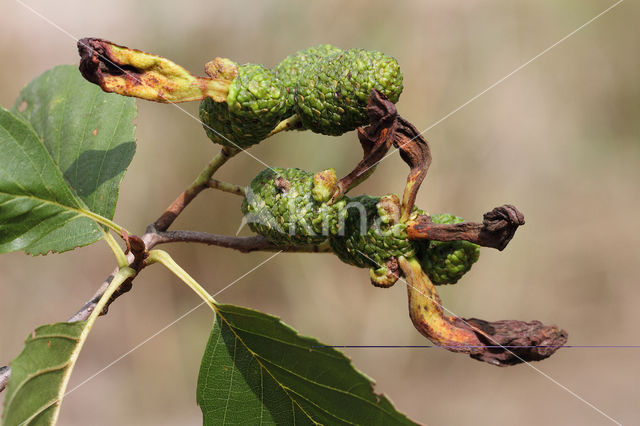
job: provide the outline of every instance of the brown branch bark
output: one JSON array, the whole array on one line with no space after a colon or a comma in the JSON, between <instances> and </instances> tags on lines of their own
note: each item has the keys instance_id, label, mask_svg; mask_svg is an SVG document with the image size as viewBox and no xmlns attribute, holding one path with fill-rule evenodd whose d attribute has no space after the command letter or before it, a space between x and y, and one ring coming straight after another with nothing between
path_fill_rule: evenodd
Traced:
<instances>
[{"instance_id":1,"label":"brown branch bark","mask_svg":"<svg viewBox=\"0 0 640 426\"><path fill-rule=\"evenodd\" d=\"M235 237L191 231L177 231L157 232L150 226L150 232L145 233L142 238L135 236L123 235L129 250L130 267L139 271L146 266L144 260L149 250L157 245L175 242L193 242L219 246L237 250L243 253L258 251L277 251L311 253L331 252L328 244L313 246L277 246L261 236ZM98 288L92 297L75 313L66 322L85 321L93 311L118 270L117 267L104 281ZM120 296L131 290L133 283L133 277L124 282L107 303L100 315L106 315L111 304ZM0 393L6 388L10 375L10 366L0 367Z\"/></svg>"},{"instance_id":2,"label":"brown branch bark","mask_svg":"<svg viewBox=\"0 0 640 426\"><path fill-rule=\"evenodd\" d=\"M150 236L151 240L155 245L168 243L181 242L192 242L218 246L237 250L243 253L247 253L257 251L267 251L272 252L277 251L310 253L330 252L330 247L326 244L318 245L296 246L282 246L276 245L260 235L243 237L238 237L221 235L192 231L179 231L173 231L159 232Z\"/></svg>"},{"instance_id":3,"label":"brown branch bark","mask_svg":"<svg viewBox=\"0 0 640 426\"><path fill-rule=\"evenodd\" d=\"M1 367L0 368L0 392L2 392L6 387L8 383L10 375L10 367L8 366L3 366Z\"/></svg>"},{"instance_id":4,"label":"brown branch bark","mask_svg":"<svg viewBox=\"0 0 640 426\"><path fill-rule=\"evenodd\" d=\"M522 356L512 356L515 352L489 350L490 344L526 346L542 342L551 346L561 346L566 340L566 332L553 327L547 327L537 322L506 321L490 322L474 319L467 320L442 315L441 308L426 302L415 292L409 289L409 299L414 325L424 334L438 344L453 346L450 350L467 352L474 358L500 365L508 365L526 360L543 359L557 349L523 349ZM190 231L166 231L184 209L202 190L209 187L244 196L244 188L216 180L211 176L229 159L240 151L225 147L205 168L186 190L182 192L156 221L148 227L143 237L123 235L129 255L130 266L138 272L146 266L145 258L155 245L176 242L193 242L229 248L245 253L256 251L278 251L315 253L332 251L326 243L316 246L277 246L261 236L237 237ZM377 91L372 91L369 109L371 126L357 129L365 157L351 173L341 180L333 201L368 176L392 145L398 148L403 159L411 167L404 193L402 206L403 218L407 218L413 207L417 193L431 162L431 154L428 143L413 125L398 115L394 105ZM428 216L422 216L407 225L409 238L443 241L467 240L483 246L504 249L519 226L524 225L524 216L513 206L505 205L485 214L482 224L470 222L452 225L433 224ZM99 287L91 299L69 318L69 322L87 320L116 273L117 269ZM123 283L110 299L100 315L106 315L110 304L132 288L133 277ZM422 313L430 310L437 313L443 327L439 329L424 320ZM10 374L10 367L0 367L0 392L6 387ZM410 281L411 269L405 264L403 269ZM423 285L423 290L431 294L431 287ZM432 296L439 303L439 298L434 288ZM422 280L413 277L415 284ZM474 348L469 342L484 349Z\"/></svg>"}]
</instances>

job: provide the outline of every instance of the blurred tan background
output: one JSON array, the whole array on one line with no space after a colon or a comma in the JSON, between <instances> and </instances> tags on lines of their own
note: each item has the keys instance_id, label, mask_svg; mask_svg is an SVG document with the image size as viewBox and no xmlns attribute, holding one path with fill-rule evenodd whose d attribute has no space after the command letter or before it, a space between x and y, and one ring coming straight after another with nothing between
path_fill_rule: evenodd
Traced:
<instances>
[{"instance_id":1,"label":"blurred tan background","mask_svg":"<svg viewBox=\"0 0 640 426\"><path fill-rule=\"evenodd\" d=\"M484 248L479 262L458 285L440 289L444 305L457 314L488 319L537 319L566 328L571 345L640 345L637 268L640 260L640 152L639 5L628 0L425 133L432 144L434 162L417 201L430 212L451 212L478 221L484 212L504 203L513 203L525 213L527 223L503 253ZM406 87L398 105L401 114L423 130L613 4L604 0L538 1L359 1L287 2L283 1L105 2L24 0L28 4L74 37L95 36L168 57L198 74L215 55L273 66L292 51L322 43L381 50L399 59ZM559 383L623 424L639 424L640 349L569 348L534 366L552 379L525 365L501 369L439 349L350 349L344 351L410 419L433 425L500 424L609 424L608 419L560 387ZM429 343L415 331L407 315L406 289L399 283L388 291L369 286L367 272L346 265L329 255L280 254L218 296L218 300L259 309L278 316L301 332L335 345L417 345ZM162 425L201 424L201 416L195 401L197 370L213 316L203 306L72 393L63 403L61 425ZM98 244L69 253L35 258L18 253L0 256L0 365L18 355L25 337L37 325L67 319L93 292L115 263L106 245ZM192 179L217 149L206 138L199 123L176 107L138 101L138 151L122 185L116 221L140 233ZM72 388L200 303L193 293L159 266L144 271L129 294L119 299L98 323L72 377ZM10 106L23 85L53 65L78 62L74 40L14 0L2 4L0 32L0 104ZM303 133L280 134L250 151L268 165L318 170L334 166L343 175L358 162L361 153L354 132L337 138ZM218 248L183 244L164 247L213 294L271 256L267 253L242 254ZM240 222L239 197L206 191L186 211L173 228L233 234ZM397 154L382 163L374 176L354 193L400 193L408 170ZM220 170L220 178L244 185L264 166L244 153ZM197 116L197 102L180 105Z\"/></svg>"}]
</instances>

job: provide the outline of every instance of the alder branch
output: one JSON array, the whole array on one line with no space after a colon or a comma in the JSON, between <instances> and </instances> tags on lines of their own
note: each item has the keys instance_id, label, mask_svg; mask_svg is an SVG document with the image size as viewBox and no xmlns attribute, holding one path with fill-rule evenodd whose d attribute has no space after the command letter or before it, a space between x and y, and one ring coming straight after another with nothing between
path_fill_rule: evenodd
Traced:
<instances>
[{"instance_id":1,"label":"alder branch","mask_svg":"<svg viewBox=\"0 0 640 426\"><path fill-rule=\"evenodd\" d=\"M220 153L214 157L187 189L182 192L157 220L149 228L154 232L146 232L142 238L136 236L122 235L127 247L130 267L138 272L146 266L144 260L149 252L157 243L153 240L156 230L165 231L175 220L184 209L200 192L208 187L215 187L211 180L212 176L226 161L241 151L231 148L223 147ZM80 309L69 318L68 322L84 321L88 318L103 295L118 270L117 269L106 278L93 295ZM126 280L111 297L100 314L101 316L107 314L110 305L123 294L131 290L134 277ZM6 388L10 375L10 366L0 367L0 393ZM227 190L236 185L219 182L223 185L217 189Z\"/></svg>"},{"instance_id":2,"label":"alder branch","mask_svg":"<svg viewBox=\"0 0 640 426\"><path fill-rule=\"evenodd\" d=\"M145 260L148 254L147 246L144 240L136 236L130 236L125 233L122 237L125 241L127 245L129 267L139 272L146 267ZM75 313L66 322L74 322L87 320L104 294L113 279L118 272L119 268L116 268L103 282L98 288L92 297ZM113 294L104 306L100 316L107 314L110 304L123 294L131 290L133 280L136 275L125 280ZM0 393L6 388L10 377L11 370L9 366L0 367Z\"/></svg>"},{"instance_id":3,"label":"alder branch","mask_svg":"<svg viewBox=\"0 0 640 426\"><path fill-rule=\"evenodd\" d=\"M279 246L272 243L262 236L235 237L192 231L175 231L157 232L150 224L142 238L135 236L123 235L129 251L130 266L138 272L146 266L144 260L151 249L157 245L175 242L193 242L219 246L237 250L243 253L247 253L255 251L266 251L271 252L278 251L308 253L322 253L332 251L327 243L318 245L298 246ZM85 321L93 311L115 275L118 271L117 267L104 281L98 288L92 297L75 313L69 318L67 322ZM99 316L107 315L109 307L117 298L131 290L134 277L125 281L112 296ZM10 375L10 366L0 367L0 393L6 388Z\"/></svg>"},{"instance_id":4,"label":"alder branch","mask_svg":"<svg viewBox=\"0 0 640 426\"><path fill-rule=\"evenodd\" d=\"M104 281L89 300L75 313L69 318L67 322L74 322L87 320L104 293L117 272L119 268L116 268ZM100 315L105 315L108 310L108 306L118 297L131 289L131 285L132 277L122 284L118 290L109 301ZM11 370L9 366L0 367L0 393L4 390L8 384L10 376Z\"/></svg>"},{"instance_id":5,"label":"alder branch","mask_svg":"<svg viewBox=\"0 0 640 426\"><path fill-rule=\"evenodd\" d=\"M256 251L275 251L317 253L332 251L327 243L304 246L277 246L261 236L239 237L219 235L193 231L166 231L194 198L207 187L242 196L246 196L246 188L212 178L213 174L232 157L239 153L239 149L223 147L219 154L215 156L196 178L146 230L142 237L122 235L127 245L130 266L138 272L146 266L144 259L155 245L176 242L193 242L229 248L245 253ZM416 194L432 160L428 144L411 124L397 115L394 105L374 91L371 104L372 122L367 131L358 128L360 140L364 151L364 159L353 172L341 180L340 188L334 196L334 200L368 176L393 144L400 149L402 158L411 166L403 201L405 215L412 210ZM442 241L467 240L483 246L504 249L513 236L518 226L524 225L524 216L513 206L505 205L485 214L483 224L469 222L449 225L432 224L429 216L420 216L416 221L410 222L407 230L410 240L424 239ZM67 321L72 322L86 320L94 310L116 273L117 269L99 286L94 295ZM106 304L100 315L107 315L110 304L132 288L133 277L123 283ZM0 367L0 392L6 388L10 374L10 367ZM378 114L373 110L377 103L388 107ZM397 131L400 126L404 131ZM286 125L298 123L293 121Z\"/></svg>"},{"instance_id":6,"label":"alder branch","mask_svg":"<svg viewBox=\"0 0 640 426\"><path fill-rule=\"evenodd\" d=\"M8 366L3 366L1 367L0 368L0 392L2 392L6 387L8 383L10 375L10 367Z\"/></svg>"},{"instance_id":7,"label":"alder branch","mask_svg":"<svg viewBox=\"0 0 640 426\"><path fill-rule=\"evenodd\" d=\"M271 252L278 251L308 253L322 253L332 251L327 243L317 245L302 245L296 246L292 245L286 246L276 245L260 235L242 237L238 237L214 234L192 231L168 231L164 232L149 233L150 238L154 245L178 242L191 242L218 246L237 250L243 253L247 253L257 251L266 251Z\"/></svg>"}]
</instances>

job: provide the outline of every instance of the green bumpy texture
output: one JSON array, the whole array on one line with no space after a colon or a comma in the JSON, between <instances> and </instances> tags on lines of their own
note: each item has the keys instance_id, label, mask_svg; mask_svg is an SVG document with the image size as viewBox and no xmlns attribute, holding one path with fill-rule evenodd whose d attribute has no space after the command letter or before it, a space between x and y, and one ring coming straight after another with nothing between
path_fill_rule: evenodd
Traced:
<instances>
[{"instance_id":1,"label":"green bumpy texture","mask_svg":"<svg viewBox=\"0 0 640 426\"><path fill-rule=\"evenodd\" d=\"M417 251L417 257L423 269L427 274L433 283L437 285L448 284L455 284L465 273L469 271L474 263L479 259L480 249L478 245L465 241L443 242L431 241L428 247L418 246ZM451 224L463 222L462 218L449 214L431 215L431 219L434 223L441 224Z\"/></svg>"},{"instance_id":2,"label":"green bumpy texture","mask_svg":"<svg viewBox=\"0 0 640 426\"><path fill-rule=\"evenodd\" d=\"M230 84L226 102L216 102L208 97L200 103L200 117L208 137L214 142L225 146L237 148L246 148L262 141L279 122L287 116L287 102L286 91L273 72L261 65L249 64L238 67L238 76Z\"/></svg>"},{"instance_id":3,"label":"green bumpy texture","mask_svg":"<svg viewBox=\"0 0 640 426\"><path fill-rule=\"evenodd\" d=\"M402 75L395 59L380 52L361 49L350 49L331 54L306 63L304 68L295 82L295 111L300 116L304 128L326 135L339 135L368 123L366 108L371 90L376 89L385 94L391 102L396 103L402 91Z\"/></svg>"},{"instance_id":4,"label":"green bumpy texture","mask_svg":"<svg viewBox=\"0 0 640 426\"><path fill-rule=\"evenodd\" d=\"M478 245L465 241L446 242L430 241L410 241L407 237L405 224L388 225L380 222L377 204L380 198L367 196L350 198L346 206L349 210L341 236L333 232L329 239L332 250L344 262L362 268L380 268L392 257L402 256L407 257L415 256L419 261L423 270L435 285L454 284L471 269L472 265L479 259L480 251ZM460 223L464 219L448 214L431 215L433 223L445 224ZM365 207L367 228L363 234L360 223L363 211L350 207L358 204L349 204L353 202L358 202ZM419 210L415 210L414 214L425 214Z\"/></svg>"},{"instance_id":5,"label":"green bumpy texture","mask_svg":"<svg viewBox=\"0 0 640 426\"><path fill-rule=\"evenodd\" d=\"M340 135L368 123L366 108L371 90L375 88L383 93L393 102L397 101L402 91L402 75L395 59L380 52L361 49L344 50L327 44L309 48L295 53L286 58L272 70L256 64L248 64L238 67L238 74L229 87L226 102L216 102L208 97L200 103L200 117L208 137L215 143L230 147L247 148L262 141L279 123L295 114L300 116L303 128L326 135Z\"/></svg>"},{"instance_id":6,"label":"green bumpy texture","mask_svg":"<svg viewBox=\"0 0 640 426\"><path fill-rule=\"evenodd\" d=\"M406 225L402 224L392 225L381 221L377 206L381 197L362 196L347 198L345 208L347 214L343 226L333 232L329 239L330 246L335 254L344 262L362 268L379 268L385 264L389 258L401 256L410 257L415 254L414 245L408 238L406 232Z\"/></svg>"},{"instance_id":7,"label":"green bumpy texture","mask_svg":"<svg viewBox=\"0 0 640 426\"><path fill-rule=\"evenodd\" d=\"M295 168L285 169L277 168L263 170L252 181L242 206L242 210L251 229L275 244L283 246L292 245L320 244L328 239L331 249L343 262L362 268L380 269L392 258L402 256L408 258L414 256L419 260L423 270L435 285L454 284L466 273L479 258L479 246L466 241L445 242L429 241L409 241L405 224L391 221L384 217L379 204L381 197L364 196L346 197L331 206L314 198L314 174ZM460 223L464 219L448 214L431 215L433 223L446 224ZM412 216L425 213L421 210L415 209Z\"/></svg>"},{"instance_id":8,"label":"green bumpy texture","mask_svg":"<svg viewBox=\"0 0 640 426\"><path fill-rule=\"evenodd\" d=\"M276 76L282 83L287 95L287 105L293 115L294 111L293 109L295 102L295 87L302 74L305 69L314 63L332 54L343 51L341 49L329 44L325 44L302 50L290 55L283 60L273 69Z\"/></svg>"},{"instance_id":9,"label":"green bumpy texture","mask_svg":"<svg viewBox=\"0 0 640 426\"><path fill-rule=\"evenodd\" d=\"M314 174L294 168L285 169L277 168L264 170L253 179L242 205L242 210L249 225L252 230L275 244L282 245L296 245L319 244L325 241L331 229L336 228L336 224L345 205L345 201L340 201L330 206L325 202L320 202L313 197L314 179Z\"/></svg>"}]
</instances>

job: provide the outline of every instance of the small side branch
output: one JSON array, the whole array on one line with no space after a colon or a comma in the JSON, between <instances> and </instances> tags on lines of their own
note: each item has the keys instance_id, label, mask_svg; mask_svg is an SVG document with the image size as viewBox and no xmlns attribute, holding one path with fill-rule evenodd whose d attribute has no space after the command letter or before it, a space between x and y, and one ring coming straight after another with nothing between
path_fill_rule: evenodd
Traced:
<instances>
[{"instance_id":1,"label":"small side branch","mask_svg":"<svg viewBox=\"0 0 640 426\"><path fill-rule=\"evenodd\" d=\"M221 151L209 164L186 190L177 197L174 201L158 219L153 224L153 229L162 232L169 228L178 216L184 209L202 190L206 188L213 174L229 159L238 153L239 150L224 147Z\"/></svg>"},{"instance_id":2,"label":"small side branch","mask_svg":"<svg viewBox=\"0 0 640 426\"><path fill-rule=\"evenodd\" d=\"M466 222L455 224L436 224L432 222L429 216L419 216L416 220L409 223L407 231L410 240L430 240L450 242L450 241L465 240L482 246L495 248L502 251L513 237L518 227L524 225L524 215L513 205L504 205L484 214L483 223Z\"/></svg>"},{"instance_id":3,"label":"small side branch","mask_svg":"<svg viewBox=\"0 0 640 426\"><path fill-rule=\"evenodd\" d=\"M221 235L192 231L179 231L174 231L158 232L150 236L150 240L154 245L178 242L192 242L218 246L237 250L243 253L247 253L257 251L266 251L271 252L278 251L308 253L317 253L330 252L331 250L328 244L324 243L320 245L286 246L275 245L264 237L256 235L257 236L238 237Z\"/></svg>"},{"instance_id":4,"label":"small side branch","mask_svg":"<svg viewBox=\"0 0 640 426\"><path fill-rule=\"evenodd\" d=\"M246 187L241 186L222 181L217 179L211 178L207 183L207 187L229 193L237 195L244 197L246 196Z\"/></svg>"},{"instance_id":5,"label":"small side branch","mask_svg":"<svg viewBox=\"0 0 640 426\"><path fill-rule=\"evenodd\" d=\"M70 322L83 321L87 319L111 282L118 269L116 268L104 281L96 291L90 300L89 300L74 314L67 320ZM123 294L130 290L132 286L131 281L133 280L127 280L129 281L122 284L119 295ZM118 297L112 297L102 313L102 316L108 312L108 307L113 300Z\"/></svg>"},{"instance_id":6,"label":"small side branch","mask_svg":"<svg viewBox=\"0 0 640 426\"><path fill-rule=\"evenodd\" d=\"M8 383L10 375L10 367L8 366L3 366L1 367L0 368L0 392L2 392L6 387Z\"/></svg>"}]
</instances>

